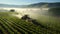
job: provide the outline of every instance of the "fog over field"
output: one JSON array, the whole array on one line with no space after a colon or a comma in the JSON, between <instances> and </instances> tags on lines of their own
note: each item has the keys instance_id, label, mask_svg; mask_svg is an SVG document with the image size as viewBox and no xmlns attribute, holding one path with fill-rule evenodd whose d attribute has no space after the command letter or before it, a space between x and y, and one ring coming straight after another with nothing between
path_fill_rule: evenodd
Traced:
<instances>
[{"instance_id":1,"label":"fog over field","mask_svg":"<svg viewBox=\"0 0 60 34\"><path fill-rule=\"evenodd\" d=\"M60 19L56 17L53 16L51 16L51 14L49 14L49 11L48 11L50 8L0 8L1 11L5 11L6 12L10 11L11 9L14 9L16 13L14 13L12 15L19 18L20 19L22 16L24 16L24 15L29 15L31 18L36 19L39 21L45 24L47 23L47 24L51 22L51 23L54 22L55 24L57 22L59 23L60 21L59 21ZM57 21L56 20L57 20ZM56 21L56 22L55 22Z\"/></svg>"},{"instance_id":2,"label":"fog over field","mask_svg":"<svg viewBox=\"0 0 60 34\"><path fill-rule=\"evenodd\" d=\"M19 14L15 14L13 15L19 18L22 18L20 17L26 14L35 19L44 14L44 15L48 13L47 12L49 8L0 8L0 10L3 10L1 11L5 10L10 11L8 10L14 9L16 13L17 12Z\"/></svg>"},{"instance_id":3,"label":"fog over field","mask_svg":"<svg viewBox=\"0 0 60 34\"><path fill-rule=\"evenodd\" d=\"M60 14L58 14L59 12L54 13L53 10L50 10L51 8L0 8L0 12L5 12L5 13L8 13L11 16L17 17L19 20L22 16L24 16L24 15L29 15L30 18L35 19L36 21L38 21L39 24L42 24L44 26L52 28L53 30L57 30L60 31L60 17L58 17L57 15L60 15ZM14 10L14 12L9 11L13 9ZM56 8L54 9L55 10ZM58 8L59 9L59 8ZM50 10L50 11L49 10ZM57 10L56 10L57 11ZM59 10L58 11L59 11ZM10 12L10 13L9 12ZM56 14L57 13L57 14ZM55 15L55 16L54 16ZM15 18L14 19L15 19Z\"/></svg>"}]
</instances>

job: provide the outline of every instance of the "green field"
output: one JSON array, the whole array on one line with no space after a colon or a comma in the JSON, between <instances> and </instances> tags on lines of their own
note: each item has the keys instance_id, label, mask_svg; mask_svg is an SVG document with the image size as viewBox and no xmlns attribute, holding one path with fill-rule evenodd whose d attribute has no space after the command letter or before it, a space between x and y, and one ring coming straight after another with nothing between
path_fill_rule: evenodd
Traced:
<instances>
[{"instance_id":1,"label":"green field","mask_svg":"<svg viewBox=\"0 0 60 34\"><path fill-rule=\"evenodd\" d=\"M12 16L13 12L0 12L0 34L60 34L59 31L48 28L47 29L45 28L40 27L42 26L38 26L30 22L27 22L14 16ZM45 27L46 27L46 26L45 25Z\"/></svg>"}]
</instances>

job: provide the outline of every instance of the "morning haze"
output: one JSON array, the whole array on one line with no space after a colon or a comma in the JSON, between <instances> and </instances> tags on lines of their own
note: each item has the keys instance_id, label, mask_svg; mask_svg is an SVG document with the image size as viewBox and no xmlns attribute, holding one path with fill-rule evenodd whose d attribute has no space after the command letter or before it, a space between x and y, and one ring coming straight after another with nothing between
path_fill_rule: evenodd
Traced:
<instances>
[{"instance_id":1,"label":"morning haze","mask_svg":"<svg viewBox=\"0 0 60 34\"><path fill-rule=\"evenodd\" d=\"M58 34L56 33L60 34L60 0L0 0L0 34Z\"/></svg>"}]
</instances>

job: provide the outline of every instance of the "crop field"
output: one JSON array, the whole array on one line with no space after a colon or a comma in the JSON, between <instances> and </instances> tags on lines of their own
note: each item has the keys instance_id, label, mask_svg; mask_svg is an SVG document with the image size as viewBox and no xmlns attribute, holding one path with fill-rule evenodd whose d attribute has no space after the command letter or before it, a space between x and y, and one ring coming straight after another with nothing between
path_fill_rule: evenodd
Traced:
<instances>
[{"instance_id":1,"label":"crop field","mask_svg":"<svg viewBox=\"0 0 60 34\"><path fill-rule=\"evenodd\" d=\"M51 28L46 28L46 25L44 28L40 26L36 26L38 25L31 23L33 22L28 22L24 20L18 18L12 15L13 14L15 13L11 12L0 12L0 34L60 34L60 31L56 30L54 30ZM40 23L39 20L38 22Z\"/></svg>"}]
</instances>

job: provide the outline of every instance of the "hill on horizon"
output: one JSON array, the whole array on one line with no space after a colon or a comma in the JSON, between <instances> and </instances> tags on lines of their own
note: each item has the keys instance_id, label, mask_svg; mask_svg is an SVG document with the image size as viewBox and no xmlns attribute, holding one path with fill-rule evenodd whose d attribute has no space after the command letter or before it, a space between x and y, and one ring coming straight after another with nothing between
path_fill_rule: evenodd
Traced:
<instances>
[{"instance_id":1,"label":"hill on horizon","mask_svg":"<svg viewBox=\"0 0 60 34\"><path fill-rule=\"evenodd\" d=\"M40 8L38 7L43 8L51 8L56 7L60 7L60 2L50 3L46 3L42 2L44 3L38 3L29 5L28 7L33 7Z\"/></svg>"},{"instance_id":2,"label":"hill on horizon","mask_svg":"<svg viewBox=\"0 0 60 34\"><path fill-rule=\"evenodd\" d=\"M49 8L56 7L60 7L60 2L51 3L41 2L42 3L38 3L27 5L12 5L4 4L0 4L0 7L6 7L17 8Z\"/></svg>"}]
</instances>

